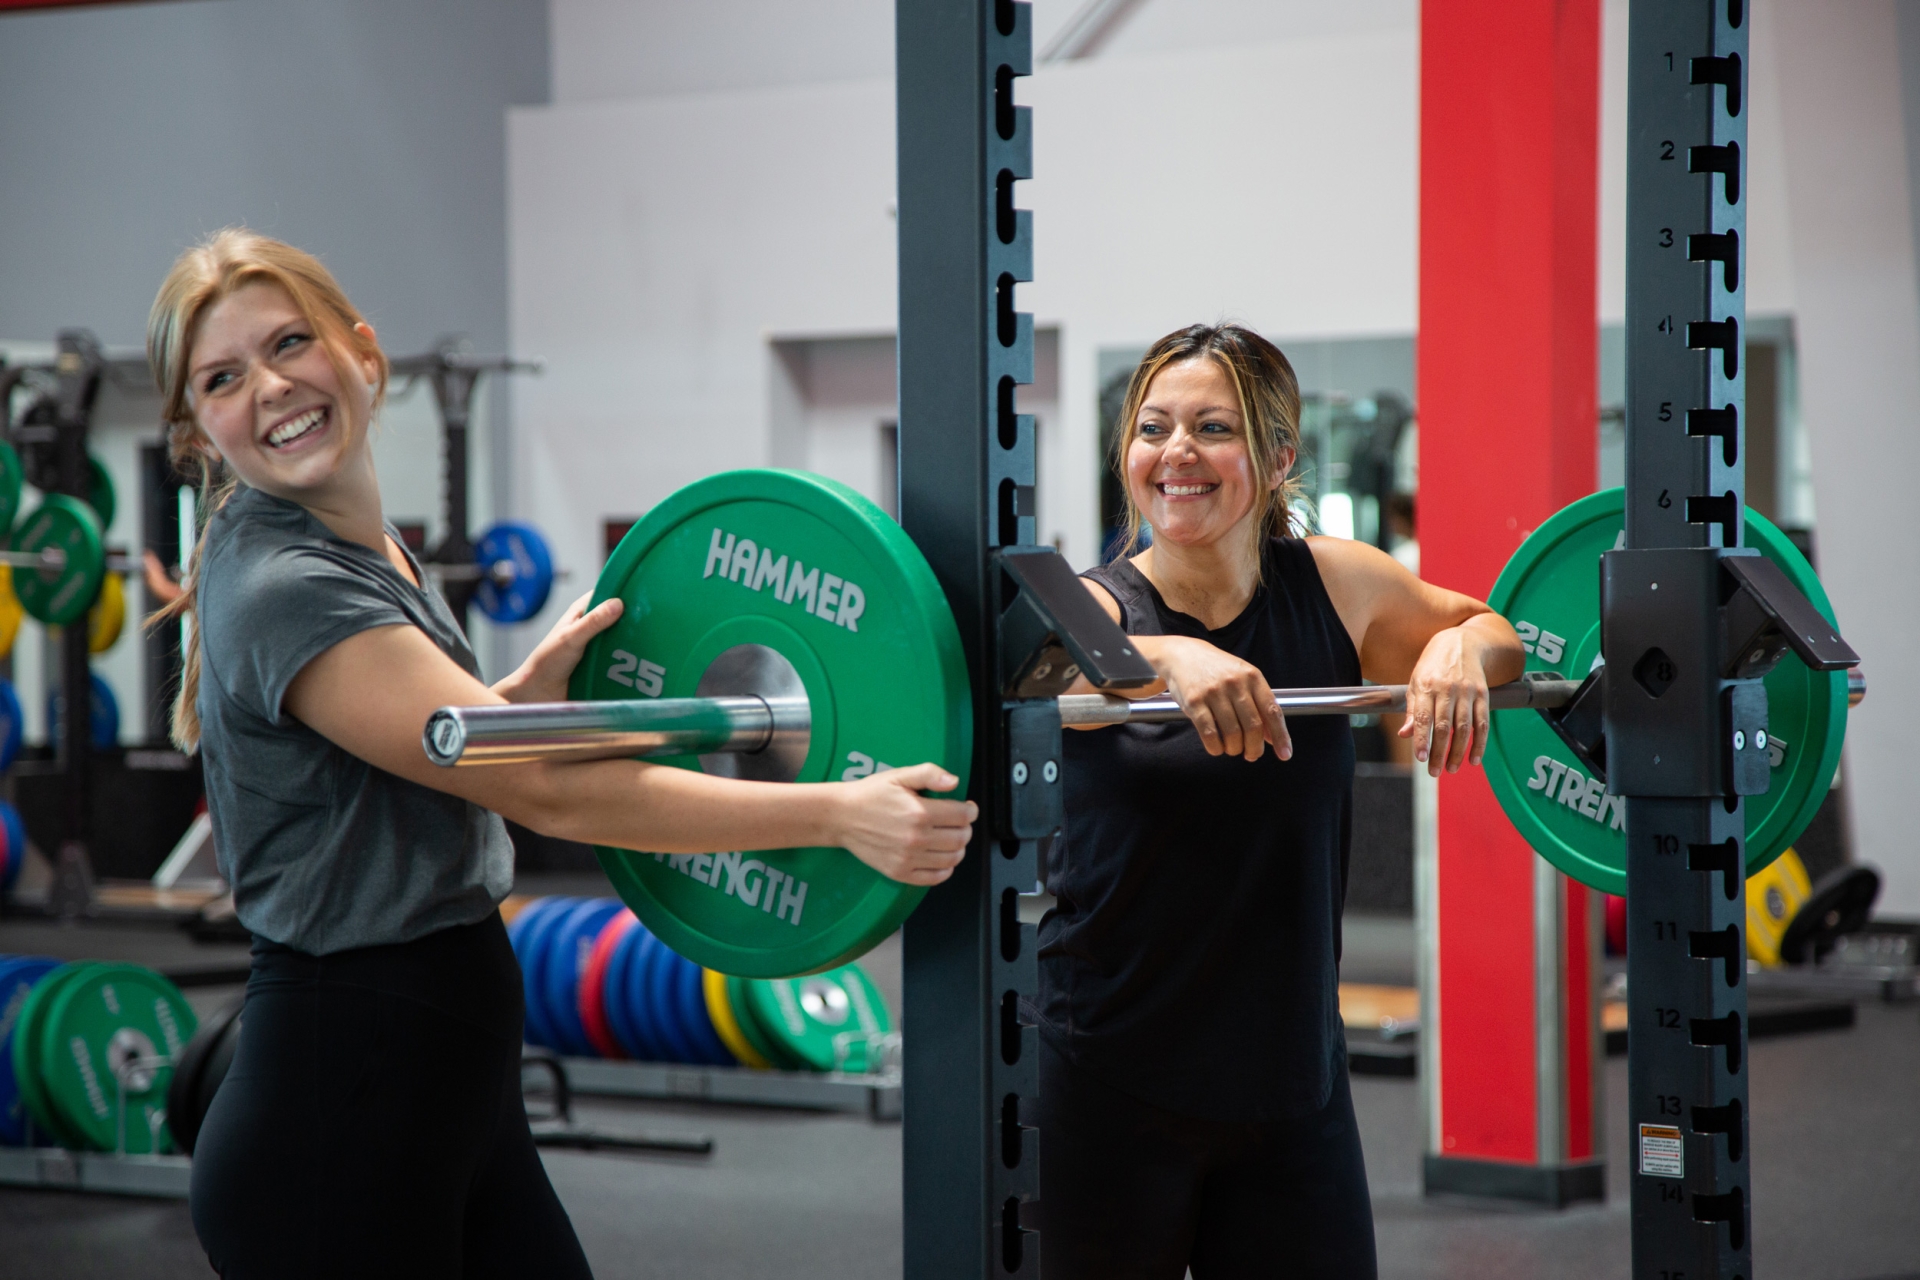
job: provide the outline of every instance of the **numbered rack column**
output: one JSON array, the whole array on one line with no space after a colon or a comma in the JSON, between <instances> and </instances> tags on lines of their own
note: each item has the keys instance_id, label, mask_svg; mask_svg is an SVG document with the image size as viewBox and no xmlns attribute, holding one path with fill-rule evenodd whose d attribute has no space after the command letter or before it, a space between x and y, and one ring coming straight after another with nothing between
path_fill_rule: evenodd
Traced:
<instances>
[{"instance_id":1,"label":"numbered rack column","mask_svg":"<svg viewBox=\"0 0 1920 1280\"><path fill-rule=\"evenodd\" d=\"M1034 426L1016 407L1017 387L1033 378L1032 318L1015 308L1015 286L1032 277L1031 214L1015 208L1015 184L1031 174L1030 112L1014 104L1014 82L1031 72L1030 6L1005 0L934 4L897 0L896 17L901 522L939 576L959 625L972 676L976 751L972 793L982 812L967 859L909 918L904 935L905 1059L904 1197L906 1274L940 1280L1039 1275L1038 1238L1022 1224L1022 1207L1037 1195L1037 1141L1033 1130L1037 1041L1021 1010L1035 983L1032 930L1018 922L1018 900L1035 888L1040 842L1059 822L1027 806L1058 789L1059 714L1053 703L1007 705L1002 694L999 617L1006 603L998 554L1034 539Z\"/></svg>"},{"instance_id":2,"label":"numbered rack column","mask_svg":"<svg viewBox=\"0 0 1920 1280\"><path fill-rule=\"evenodd\" d=\"M1000 728L986 740L990 769L999 773L1003 795L992 816L995 852L988 877L992 945L989 962L996 1049L989 1068L991 1117L997 1139L992 1154L993 1274L1009 1277L1040 1276L1039 1236L1023 1223L1024 1206L1038 1199L1038 1033L1027 1021L1027 1002L1038 992L1036 929L1019 921L1019 897L1033 893L1039 878L1041 844L1055 836L1063 821L1060 711L1053 697L1008 704ZM1034 381L1033 317L1015 307L1015 285L1033 279L1032 213L1015 206L1015 183L1032 175L1031 110L1015 104L1015 83L1032 72L1031 5L997 0L990 7L984 45L993 88L986 138L986 260L992 287L992 329L985 381L992 408L990 433L985 441L990 549L1029 547L1035 543L1035 419L1017 411L1017 388ZM1006 638L996 631L994 650L1002 657Z\"/></svg>"},{"instance_id":3,"label":"numbered rack column","mask_svg":"<svg viewBox=\"0 0 1920 1280\"><path fill-rule=\"evenodd\" d=\"M1720 612L1727 555L1740 553L1743 510L1742 374L1746 0L1686 0L1633 7L1629 39L1627 547L1606 556L1603 572L1609 790L1628 797L1629 1104L1633 1259L1635 1280L1751 1277L1745 957L1745 811L1727 748L1743 725L1765 726L1765 693L1756 681L1724 679Z\"/></svg>"}]
</instances>

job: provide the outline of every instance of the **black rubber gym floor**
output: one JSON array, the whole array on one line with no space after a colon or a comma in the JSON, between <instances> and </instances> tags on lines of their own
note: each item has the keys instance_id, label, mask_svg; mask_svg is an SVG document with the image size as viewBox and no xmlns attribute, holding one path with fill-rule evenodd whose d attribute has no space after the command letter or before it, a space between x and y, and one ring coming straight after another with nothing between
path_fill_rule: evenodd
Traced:
<instances>
[{"instance_id":1,"label":"black rubber gym floor","mask_svg":"<svg viewBox=\"0 0 1920 1280\"><path fill-rule=\"evenodd\" d=\"M705 1158L548 1152L548 1167L600 1277L674 1277L680 1280L856 1280L900 1276L899 1127L850 1117L587 1100L576 1108L580 1124L616 1132L712 1136L716 1152ZM1757 1041L1752 1045L1755 1280L1913 1280L1920 1277L1920 1024L1920 1007L1862 1004L1852 1029ZM1418 1092L1414 1081L1360 1078L1354 1084L1374 1194L1383 1276L1401 1280L1624 1280L1627 1275L1625 1061L1607 1061L1610 1202L1555 1213L1422 1198L1419 1191ZM211 1275L195 1243L184 1204L0 1189L0 1278L203 1277ZM133 930L89 929L84 936L87 955L141 954L165 966L177 953L210 962L207 949L156 955ZM1399 929L1361 922L1352 961L1388 981ZM0 950L27 949L17 923L0 924ZM188 992L198 1004L226 994L208 987ZM881 982L892 956L884 949L873 965Z\"/></svg>"}]
</instances>

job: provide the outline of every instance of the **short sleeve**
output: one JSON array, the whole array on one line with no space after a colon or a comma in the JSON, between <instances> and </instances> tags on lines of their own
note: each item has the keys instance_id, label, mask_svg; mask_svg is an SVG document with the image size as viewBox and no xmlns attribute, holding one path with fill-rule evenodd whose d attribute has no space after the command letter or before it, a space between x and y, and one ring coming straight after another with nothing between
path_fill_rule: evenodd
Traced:
<instances>
[{"instance_id":1,"label":"short sleeve","mask_svg":"<svg viewBox=\"0 0 1920 1280\"><path fill-rule=\"evenodd\" d=\"M238 706L272 724L282 723L282 701L291 682L312 659L348 637L381 626L414 623L394 596L394 584L384 581L375 566L361 563L348 552L323 545L296 544L276 546L263 554L222 556L208 563L198 611L204 670Z\"/></svg>"}]
</instances>

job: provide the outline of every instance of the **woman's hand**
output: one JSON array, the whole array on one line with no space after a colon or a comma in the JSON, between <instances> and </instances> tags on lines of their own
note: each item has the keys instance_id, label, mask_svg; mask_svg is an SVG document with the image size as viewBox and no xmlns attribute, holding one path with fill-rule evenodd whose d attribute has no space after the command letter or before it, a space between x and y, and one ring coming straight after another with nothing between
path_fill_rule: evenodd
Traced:
<instances>
[{"instance_id":1,"label":"woman's hand","mask_svg":"<svg viewBox=\"0 0 1920 1280\"><path fill-rule=\"evenodd\" d=\"M1466 763L1480 764L1486 748L1490 706L1487 676L1483 666L1484 645L1468 634L1468 627L1456 626L1436 632L1424 649L1408 681L1407 712L1398 736L1412 739L1414 760L1427 764L1430 776L1457 771Z\"/></svg>"},{"instance_id":2,"label":"woman's hand","mask_svg":"<svg viewBox=\"0 0 1920 1280\"><path fill-rule=\"evenodd\" d=\"M143 552L142 562L144 583L150 598L162 606L170 604L182 594L182 587L177 579L161 561L153 550L148 549Z\"/></svg>"},{"instance_id":3,"label":"woman's hand","mask_svg":"<svg viewBox=\"0 0 1920 1280\"><path fill-rule=\"evenodd\" d=\"M958 785L958 779L936 764L927 763L871 775L855 782L822 784L837 791L828 843L844 848L888 878L912 885L929 886L944 882L964 857L978 809L972 801L931 799L918 794L920 790L949 791Z\"/></svg>"},{"instance_id":4,"label":"woman's hand","mask_svg":"<svg viewBox=\"0 0 1920 1280\"><path fill-rule=\"evenodd\" d=\"M1258 760L1271 741L1280 760L1290 759L1293 750L1282 712L1273 699L1270 683L1258 668L1202 640L1186 637L1140 637L1133 638L1138 650L1153 665L1188 716L1209 755L1241 755L1249 762Z\"/></svg>"},{"instance_id":5,"label":"woman's hand","mask_svg":"<svg viewBox=\"0 0 1920 1280\"><path fill-rule=\"evenodd\" d=\"M590 593L576 600L517 670L494 685L493 689L509 702L518 703L562 701L567 699L569 680L588 642L618 619L623 611L623 602L616 597L607 600L587 613L586 608Z\"/></svg>"}]
</instances>

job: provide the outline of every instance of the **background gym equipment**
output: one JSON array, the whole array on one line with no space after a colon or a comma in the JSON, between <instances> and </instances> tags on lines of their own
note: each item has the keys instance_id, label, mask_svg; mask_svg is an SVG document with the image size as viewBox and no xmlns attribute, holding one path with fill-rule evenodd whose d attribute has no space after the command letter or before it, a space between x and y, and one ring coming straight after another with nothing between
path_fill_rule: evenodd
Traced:
<instances>
[{"instance_id":1,"label":"background gym equipment","mask_svg":"<svg viewBox=\"0 0 1920 1280\"><path fill-rule=\"evenodd\" d=\"M886 1002L859 965L848 965L804 977L769 981L727 976L698 965L670 949L616 899L559 896L519 902L507 928L525 980L527 1042L566 1056L813 1072L876 1073L896 1067L899 1043Z\"/></svg>"},{"instance_id":2,"label":"background gym equipment","mask_svg":"<svg viewBox=\"0 0 1920 1280\"><path fill-rule=\"evenodd\" d=\"M527 621L544 607L556 576L551 553L542 535L530 525L517 522L499 522L486 529L475 542L474 555L476 573L473 601L495 623L512 624ZM452 574L452 566L445 566L442 575Z\"/></svg>"},{"instance_id":3,"label":"background gym equipment","mask_svg":"<svg viewBox=\"0 0 1920 1280\"><path fill-rule=\"evenodd\" d=\"M202 1023L177 1058L166 1096L168 1126L176 1148L185 1154L192 1155L204 1118L237 1050L245 1002L244 994L223 1006Z\"/></svg>"},{"instance_id":4,"label":"background gym equipment","mask_svg":"<svg viewBox=\"0 0 1920 1280\"><path fill-rule=\"evenodd\" d=\"M1545 717L1496 717L1485 760L1488 779L1508 816L1531 846L1565 873L1603 892L1621 896L1626 888L1625 810L1616 797L1606 794L1604 769L1580 757ZM1583 677L1600 666L1600 558L1620 544L1624 531L1625 491L1613 489L1590 495L1555 514L1523 543L1496 581L1487 603L1513 622L1529 652L1528 671L1564 671ZM1848 670L1814 671L1798 660L1776 664L1765 676L1765 726L1744 749L1766 758L1767 784L1747 799L1746 875L1759 871L1797 838L1817 812L1839 763L1851 695ZM1745 528L1754 544L1832 624L1833 609L1810 565L1789 540L1762 516L1748 509Z\"/></svg>"},{"instance_id":5,"label":"background gym equipment","mask_svg":"<svg viewBox=\"0 0 1920 1280\"><path fill-rule=\"evenodd\" d=\"M1778 858L1747 879L1747 954L1764 967L1781 964L1780 942L1788 925L1811 894L1812 887L1803 864L1792 848L1781 852ZM1624 932L1624 904L1622 900L1622 928Z\"/></svg>"},{"instance_id":6,"label":"background gym equipment","mask_svg":"<svg viewBox=\"0 0 1920 1280\"><path fill-rule=\"evenodd\" d=\"M574 1122L572 1111L573 1088L567 1063L549 1052L529 1049L522 1057L522 1092L534 1095L542 1091L525 1087L529 1073L545 1079L550 1105L544 1115L530 1108L528 1118L535 1145L585 1151L644 1151L691 1155L711 1155L715 1144L710 1136L687 1137L617 1134L582 1128Z\"/></svg>"},{"instance_id":7,"label":"background gym equipment","mask_svg":"<svg viewBox=\"0 0 1920 1280\"><path fill-rule=\"evenodd\" d=\"M0 1145L18 1146L27 1144L31 1120L15 1072L11 1048L20 1015L35 984L61 966L61 962L50 957L32 956L7 956L0 959Z\"/></svg>"},{"instance_id":8,"label":"background gym equipment","mask_svg":"<svg viewBox=\"0 0 1920 1280\"><path fill-rule=\"evenodd\" d=\"M11 1127L12 1103L0 1121L0 1137L31 1143L37 1134L74 1149L136 1155L164 1153L170 1146L166 1102L174 1065L196 1030L195 1015L174 984L154 971L134 965L86 962L64 964L35 957L10 957L0 968L0 995L13 1015L4 1036L8 1066L0 1075L0 1092L10 1085L19 1094L21 1126Z\"/></svg>"},{"instance_id":9,"label":"background gym equipment","mask_svg":"<svg viewBox=\"0 0 1920 1280\"><path fill-rule=\"evenodd\" d=\"M106 569L101 527L91 507L66 494L52 493L11 532L6 562L16 571L12 577L14 591L28 615L52 626L65 626L81 618L96 601Z\"/></svg>"},{"instance_id":10,"label":"background gym equipment","mask_svg":"<svg viewBox=\"0 0 1920 1280\"><path fill-rule=\"evenodd\" d=\"M433 352L393 359L389 366L402 394L422 377L430 381L441 420L443 480L442 540L419 557L426 568L439 577L443 592L464 628L469 605L476 605L495 623L510 624L527 621L544 607L556 575L546 540L530 525L514 522L495 523L475 538L469 533L469 429L474 388L485 373L542 372L544 361L475 356L457 339L449 339Z\"/></svg>"},{"instance_id":11,"label":"background gym equipment","mask_svg":"<svg viewBox=\"0 0 1920 1280\"><path fill-rule=\"evenodd\" d=\"M105 585L109 570L125 572L133 563L106 553L103 533L112 523L119 503L109 471L88 449L89 422L103 381L150 389L151 373L144 358L107 359L93 335L77 329L59 332L51 365L0 367L0 413L5 415L8 438L0 449L0 525L10 530L0 561L8 566L12 592L27 615L60 630L57 689L72 690L91 685L90 654L113 644L124 624L123 584ZM49 736L56 746L62 814L47 907L56 914L71 918L92 909L94 872L88 849L93 807L93 697L85 707L75 698L63 700L62 720ZM14 525L24 481L42 490L42 503ZM12 392L24 383L34 394L17 417L11 413Z\"/></svg>"},{"instance_id":12,"label":"background gym equipment","mask_svg":"<svg viewBox=\"0 0 1920 1280\"><path fill-rule=\"evenodd\" d=\"M90 703L88 723L90 744L97 751L106 750L118 741L120 722L118 701L110 685L96 673L89 673ZM62 690L54 689L48 692L47 723L52 726L55 743L61 743L65 731L64 696Z\"/></svg>"},{"instance_id":13,"label":"background gym equipment","mask_svg":"<svg viewBox=\"0 0 1920 1280\"><path fill-rule=\"evenodd\" d=\"M4 838L5 846L4 872L0 872L0 894L11 895L18 881L26 859L27 839L24 825L19 811L11 801L0 799L0 838Z\"/></svg>"},{"instance_id":14,"label":"background gym equipment","mask_svg":"<svg viewBox=\"0 0 1920 1280\"><path fill-rule=\"evenodd\" d=\"M10 768L20 753L24 729L24 714L16 691L11 681L0 677L0 774Z\"/></svg>"},{"instance_id":15,"label":"background gym equipment","mask_svg":"<svg viewBox=\"0 0 1920 1280\"><path fill-rule=\"evenodd\" d=\"M1880 887L1880 876L1871 866L1857 865L1835 868L1810 887L1805 900L1797 907L1781 936L1779 947L1780 959L1789 964L1817 962L1834 949L1841 937L1858 932L1865 926Z\"/></svg>"}]
</instances>

